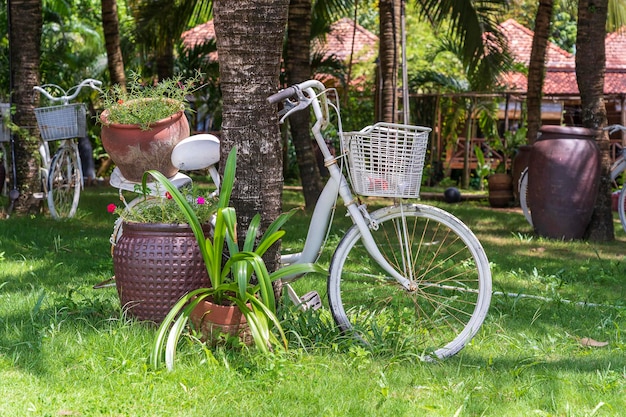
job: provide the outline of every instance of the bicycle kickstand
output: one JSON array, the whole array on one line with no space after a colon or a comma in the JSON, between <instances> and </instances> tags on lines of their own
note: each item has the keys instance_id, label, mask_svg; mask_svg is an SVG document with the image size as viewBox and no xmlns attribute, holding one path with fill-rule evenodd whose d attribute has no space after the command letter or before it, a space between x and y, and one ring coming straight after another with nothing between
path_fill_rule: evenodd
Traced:
<instances>
[{"instance_id":1,"label":"bicycle kickstand","mask_svg":"<svg viewBox=\"0 0 626 417\"><path fill-rule=\"evenodd\" d=\"M297 294L290 284L286 284L288 295L291 301L300 309L304 311L311 309L316 310L320 308L322 304L321 299L319 295L316 291L310 291L299 298Z\"/></svg>"}]
</instances>

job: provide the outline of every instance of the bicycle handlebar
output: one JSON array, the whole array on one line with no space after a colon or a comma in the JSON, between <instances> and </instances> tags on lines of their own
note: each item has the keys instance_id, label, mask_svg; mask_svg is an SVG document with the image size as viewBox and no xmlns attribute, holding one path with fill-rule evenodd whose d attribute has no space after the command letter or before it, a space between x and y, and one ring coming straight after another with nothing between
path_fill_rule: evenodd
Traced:
<instances>
[{"instance_id":1,"label":"bicycle handlebar","mask_svg":"<svg viewBox=\"0 0 626 417\"><path fill-rule=\"evenodd\" d=\"M316 90L321 91L325 90L325 86L320 81L316 80L308 80L303 82L286 88L272 95L267 99L269 103L274 104L297 95L299 92L308 88L312 88Z\"/></svg>"},{"instance_id":2,"label":"bicycle handlebar","mask_svg":"<svg viewBox=\"0 0 626 417\"><path fill-rule=\"evenodd\" d=\"M267 99L270 104L275 104L279 102L289 98L293 96L297 93L297 87L293 86L282 90L272 95Z\"/></svg>"},{"instance_id":3,"label":"bicycle handlebar","mask_svg":"<svg viewBox=\"0 0 626 417\"><path fill-rule=\"evenodd\" d=\"M283 101L285 106L278 112L281 123L293 113L300 111L310 106L314 109L316 119L325 127L328 122L328 105L325 93L327 90L323 83L317 80L308 80L288 87L274 94L267 98L269 103L274 104Z\"/></svg>"},{"instance_id":4,"label":"bicycle handlebar","mask_svg":"<svg viewBox=\"0 0 626 417\"><path fill-rule=\"evenodd\" d=\"M614 124L605 127L602 129L610 132L608 133L613 133L619 131L619 130L626 131L626 127L622 125L618 124Z\"/></svg>"},{"instance_id":5,"label":"bicycle handlebar","mask_svg":"<svg viewBox=\"0 0 626 417\"><path fill-rule=\"evenodd\" d=\"M52 101L55 102L61 101L65 104L77 97L83 87L88 86L93 89L99 92L102 92L101 88L102 82L98 80L89 78L84 80L77 85L67 90L67 91L57 85L53 84L47 84L40 86L34 86L33 89L39 92ZM63 95L59 97L52 96L49 92L45 90L45 87L52 87L58 90L63 92ZM75 90L72 94L68 94L73 90Z\"/></svg>"}]
</instances>

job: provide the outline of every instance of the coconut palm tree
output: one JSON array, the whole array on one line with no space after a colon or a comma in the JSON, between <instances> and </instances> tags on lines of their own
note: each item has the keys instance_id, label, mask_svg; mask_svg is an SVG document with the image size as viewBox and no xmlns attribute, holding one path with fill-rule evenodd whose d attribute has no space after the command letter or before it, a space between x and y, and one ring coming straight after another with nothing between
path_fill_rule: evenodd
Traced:
<instances>
[{"instance_id":1,"label":"coconut palm tree","mask_svg":"<svg viewBox=\"0 0 626 417\"><path fill-rule=\"evenodd\" d=\"M125 88L126 81L123 58L120 45L119 23L118 19L117 4L117 0L101 0L102 20L102 25L103 29L107 54L107 60L111 83L120 85L121 88Z\"/></svg>"},{"instance_id":2,"label":"coconut palm tree","mask_svg":"<svg viewBox=\"0 0 626 417\"><path fill-rule=\"evenodd\" d=\"M311 78L311 25L312 5L311 0L291 0L289 7L285 59L285 71L287 85L292 85ZM313 207L322 189L321 177L316 163L314 147L309 128L310 122L309 112L298 112L289 119L290 131L295 150L305 201L305 205L308 209Z\"/></svg>"},{"instance_id":3,"label":"coconut palm tree","mask_svg":"<svg viewBox=\"0 0 626 417\"><path fill-rule=\"evenodd\" d=\"M485 55L495 55L506 51L505 41L498 28L498 20L507 6L507 0L486 0L482 1L466 0L415 0L422 17L430 22L438 30L446 26L447 38L455 40L462 48L461 60L468 73L474 73L480 65L480 70L496 74L500 69L488 66L489 62L481 59ZM378 89L378 97L380 113L377 119L390 121L395 120L397 109L397 89L398 49L400 34L400 14L403 0L379 0L380 35L379 54L380 63ZM485 33L490 33L489 42L485 42Z\"/></svg>"},{"instance_id":4,"label":"coconut palm tree","mask_svg":"<svg viewBox=\"0 0 626 417\"><path fill-rule=\"evenodd\" d=\"M545 71L545 60L546 52L550 30L550 26L554 4L554 0L540 0L536 15L534 32L529 63L527 82L527 95L526 99L527 107L527 141L530 145L536 140L541 123L541 108L543 84Z\"/></svg>"},{"instance_id":5,"label":"coconut palm tree","mask_svg":"<svg viewBox=\"0 0 626 417\"><path fill-rule=\"evenodd\" d=\"M20 194L14 202L14 209L16 213L23 214L39 209L42 200L33 199L33 193L41 191L41 183L39 175L39 165L36 156L39 144L34 113L35 101L33 95L33 87L39 83L40 46L42 29L42 7L41 0L8 1L10 36L9 35L12 88L11 101L16 109L13 121L16 125L24 127L14 136L15 146L15 163L17 175L17 184L12 184Z\"/></svg>"},{"instance_id":6,"label":"coconut palm tree","mask_svg":"<svg viewBox=\"0 0 626 417\"><path fill-rule=\"evenodd\" d=\"M175 43L179 40L182 33L187 27L208 20L214 1L210 0L195 1L191 0L126 0L132 10L136 24L136 40L144 50L144 56L152 55L156 63L156 74L160 79L169 78L173 75L174 67L174 53Z\"/></svg>"},{"instance_id":7,"label":"coconut palm tree","mask_svg":"<svg viewBox=\"0 0 626 417\"><path fill-rule=\"evenodd\" d=\"M311 0L291 0L289 7L285 56L285 72L287 85L292 85L309 79L312 75L311 39L318 36L326 32L334 17L340 13L346 12L353 0L318 0L313 4ZM290 117L289 122L290 131L295 150L305 201L305 206L309 209L313 208L323 186L315 155L315 146L310 133L310 116L308 112L298 112Z\"/></svg>"},{"instance_id":8,"label":"coconut palm tree","mask_svg":"<svg viewBox=\"0 0 626 417\"><path fill-rule=\"evenodd\" d=\"M398 110L397 106L398 94L397 96L399 52L400 38L400 26L401 0L380 0L379 5L379 67L377 75L377 104L376 108L378 112L377 120L388 122L396 122Z\"/></svg>"},{"instance_id":9,"label":"coconut palm tree","mask_svg":"<svg viewBox=\"0 0 626 417\"><path fill-rule=\"evenodd\" d=\"M223 96L222 154L226 155L235 145L238 150L238 180L231 196L231 201L238 214L239 227L245 230L256 213L261 213L264 228L279 215L281 208L282 180L282 156L280 135L276 107L267 103L267 96L278 89L283 38L287 20L289 0L250 0L245 2L221 0L216 0L213 5L214 21L220 65L220 79ZM276 260L278 252L274 251L268 258ZM261 43L258 34L263 34Z\"/></svg>"},{"instance_id":10,"label":"coconut palm tree","mask_svg":"<svg viewBox=\"0 0 626 417\"><path fill-rule=\"evenodd\" d=\"M583 126L598 130L596 141L600 147L602 159L600 188L591 222L588 228L588 239L599 241L608 241L614 239L613 217L611 211L610 155L609 148L610 144L607 133L601 130L607 123L607 116L604 101L604 80L606 56L605 51L606 26L608 14L608 0L579 0L578 11L576 66L576 75L581 98Z\"/></svg>"}]
</instances>

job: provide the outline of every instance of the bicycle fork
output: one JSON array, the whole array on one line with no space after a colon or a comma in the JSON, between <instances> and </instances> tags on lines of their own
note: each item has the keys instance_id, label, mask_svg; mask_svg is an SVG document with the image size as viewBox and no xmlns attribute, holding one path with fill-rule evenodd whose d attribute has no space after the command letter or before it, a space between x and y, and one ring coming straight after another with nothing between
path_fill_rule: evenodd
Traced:
<instances>
[{"instance_id":1,"label":"bicycle fork","mask_svg":"<svg viewBox=\"0 0 626 417\"><path fill-rule=\"evenodd\" d=\"M362 243L371 257L392 277L404 288L410 292L416 291L417 287L415 283L411 266L412 252L411 245L408 244L409 240L405 216L400 216L399 222L394 222L396 236L401 244L402 262L402 269L404 273L408 274L408 278L391 265L380 250L370 231L378 228L377 222L370 217L364 206L357 206L355 202L347 206L349 211L355 225L360 231Z\"/></svg>"}]
</instances>

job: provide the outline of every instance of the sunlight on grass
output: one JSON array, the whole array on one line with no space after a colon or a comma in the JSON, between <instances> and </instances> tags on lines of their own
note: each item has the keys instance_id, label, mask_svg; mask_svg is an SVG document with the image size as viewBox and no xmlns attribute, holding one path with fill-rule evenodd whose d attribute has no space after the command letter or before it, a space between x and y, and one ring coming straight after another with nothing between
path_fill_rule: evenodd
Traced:
<instances>
[{"instance_id":1,"label":"sunlight on grass","mask_svg":"<svg viewBox=\"0 0 626 417\"><path fill-rule=\"evenodd\" d=\"M149 369L148 352L156 327L124 318L115 288L95 290L91 286L113 275L109 241L113 220L104 208L117 197L114 189L97 188L84 191L77 219L57 223L45 217L3 220L0 229L0 394L1 398L0 417L77 415L86 416L206 415L277 416L455 416L616 416L626 407L626 338L622 332L626 325L626 233L616 228L616 241L607 243L553 241L536 237L520 212L513 210L492 210L482 203L434 204L452 212L472 227L484 247L492 267L494 290L490 311L476 337L458 355L441 362L423 363L413 341L419 334L378 341L368 348L336 329L327 306L326 277L321 275L294 282L293 287L300 294L313 290L320 292L324 307L317 311L302 312L286 307L280 313L290 344L290 351L263 356L252 349L206 348L186 336L181 343L175 372ZM287 224L283 247L293 250L302 248L308 217L302 210ZM339 226L332 230L319 261L327 267L333 250L349 223L340 206L335 217ZM286 207L302 207L301 195L288 191ZM590 346L586 340L601 342L605 347Z\"/></svg>"}]
</instances>

